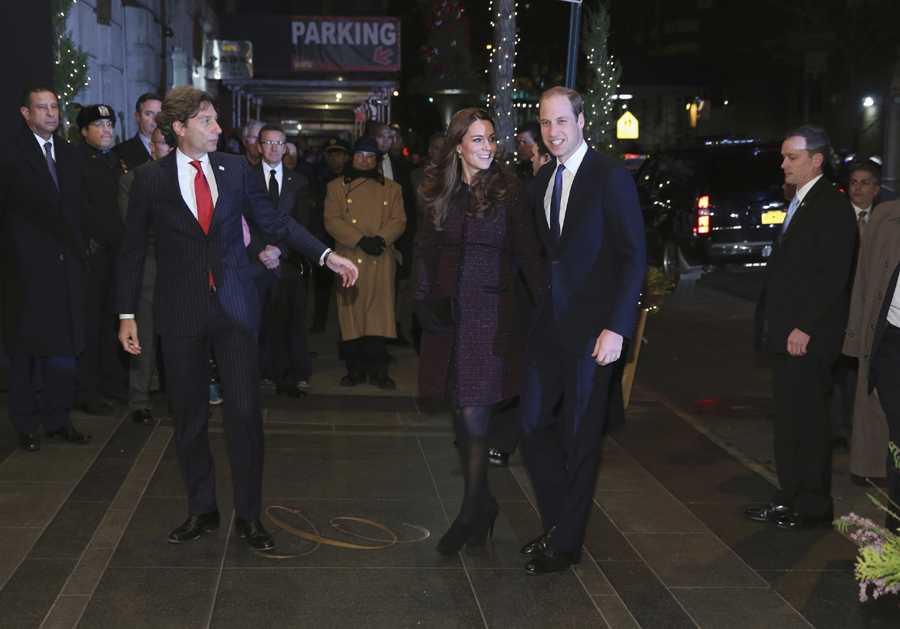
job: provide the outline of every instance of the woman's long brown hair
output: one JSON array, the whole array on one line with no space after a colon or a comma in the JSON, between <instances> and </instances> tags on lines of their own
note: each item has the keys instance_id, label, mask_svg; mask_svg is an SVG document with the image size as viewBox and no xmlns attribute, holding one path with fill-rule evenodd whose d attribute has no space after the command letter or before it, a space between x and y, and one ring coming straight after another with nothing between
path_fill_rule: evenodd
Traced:
<instances>
[{"instance_id":1,"label":"woman's long brown hair","mask_svg":"<svg viewBox=\"0 0 900 629\"><path fill-rule=\"evenodd\" d=\"M462 160L456 150L472 123L478 120L490 122L496 130L496 124L490 114L480 108L468 108L457 112L451 121L446 134L443 148L436 165L430 166L426 170L419 191L426 208L425 213L437 231L441 231L443 222L446 217L456 193L465 185L462 179ZM488 169L478 171L471 184L473 199L470 217L480 219L492 220L496 217L499 206L504 200L507 186L506 179L509 175L500 168L495 157Z\"/></svg>"}]
</instances>

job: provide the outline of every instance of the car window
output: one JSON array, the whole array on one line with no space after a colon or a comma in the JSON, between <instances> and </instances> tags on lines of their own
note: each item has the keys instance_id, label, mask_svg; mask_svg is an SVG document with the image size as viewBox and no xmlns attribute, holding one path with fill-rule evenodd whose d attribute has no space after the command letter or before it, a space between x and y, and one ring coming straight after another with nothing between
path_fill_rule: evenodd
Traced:
<instances>
[{"instance_id":1,"label":"car window","mask_svg":"<svg viewBox=\"0 0 900 629\"><path fill-rule=\"evenodd\" d=\"M784 174L780 167L782 160L780 153L773 149L759 151L755 153L724 155L717 155L713 160L710 181L710 194L726 194L742 192L770 190L780 189L784 181Z\"/></svg>"}]
</instances>

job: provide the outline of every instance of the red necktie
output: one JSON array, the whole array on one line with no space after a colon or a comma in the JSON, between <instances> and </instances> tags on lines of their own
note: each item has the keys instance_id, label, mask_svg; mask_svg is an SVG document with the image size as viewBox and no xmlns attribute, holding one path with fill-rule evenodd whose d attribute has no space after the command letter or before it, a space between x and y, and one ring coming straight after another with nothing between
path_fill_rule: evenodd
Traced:
<instances>
[{"instance_id":1,"label":"red necktie","mask_svg":"<svg viewBox=\"0 0 900 629\"><path fill-rule=\"evenodd\" d=\"M210 189L208 182L202 169L202 165L200 161L196 160L189 163L198 171L194 179L195 197L197 205L198 220L205 233L208 233L214 206ZM215 287L211 271L210 269L209 274L209 284L211 288Z\"/></svg>"}]
</instances>

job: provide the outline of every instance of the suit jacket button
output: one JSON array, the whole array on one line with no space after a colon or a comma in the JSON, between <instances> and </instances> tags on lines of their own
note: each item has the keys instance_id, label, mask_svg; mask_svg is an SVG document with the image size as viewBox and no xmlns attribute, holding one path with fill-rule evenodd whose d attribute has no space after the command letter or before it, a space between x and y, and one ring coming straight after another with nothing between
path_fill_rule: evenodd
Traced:
<instances>
[{"instance_id":1,"label":"suit jacket button","mask_svg":"<svg viewBox=\"0 0 900 629\"><path fill-rule=\"evenodd\" d=\"M847 335L851 338L855 337L854 336L854 335L852 332Z\"/></svg>"},{"instance_id":2,"label":"suit jacket button","mask_svg":"<svg viewBox=\"0 0 900 629\"><path fill-rule=\"evenodd\" d=\"M875 325L874 324L870 324L870 329L873 330L875 329Z\"/></svg>"},{"instance_id":3,"label":"suit jacket button","mask_svg":"<svg viewBox=\"0 0 900 629\"><path fill-rule=\"evenodd\" d=\"M878 299L881 299L882 298L882 294L880 292L877 296Z\"/></svg>"},{"instance_id":4,"label":"suit jacket button","mask_svg":"<svg viewBox=\"0 0 900 629\"><path fill-rule=\"evenodd\" d=\"M347 203L349 204L352 203L352 199L347 199Z\"/></svg>"},{"instance_id":5,"label":"suit jacket button","mask_svg":"<svg viewBox=\"0 0 900 629\"><path fill-rule=\"evenodd\" d=\"M351 219L351 223L356 225L357 219Z\"/></svg>"},{"instance_id":6,"label":"suit jacket button","mask_svg":"<svg viewBox=\"0 0 900 629\"><path fill-rule=\"evenodd\" d=\"M61 254L59 257L59 258L61 261L64 260L64 255Z\"/></svg>"},{"instance_id":7,"label":"suit jacket button","mask_svg":"<svg viewBox=\"0 0 900 629\"><path fill-rule=\"evenodd\" d=\"M358 260L358 264L362 264L363 260L361 258L359 259Z\"/></svg>"}]
</instances>

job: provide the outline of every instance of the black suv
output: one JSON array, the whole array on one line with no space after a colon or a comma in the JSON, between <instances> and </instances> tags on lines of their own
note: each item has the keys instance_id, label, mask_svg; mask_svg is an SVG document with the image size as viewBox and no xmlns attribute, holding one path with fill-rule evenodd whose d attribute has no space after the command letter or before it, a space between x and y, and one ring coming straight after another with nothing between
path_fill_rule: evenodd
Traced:
<instances>
[{"instance_id":1,"label":"black suv","mask_svg":"<svg viewBox=\"0 0 900 629\"><path fill-rule=\"evenodd\" d=\"M764 251L772 242L784 217L787 206L782 188L784 177L781 167L780 146L749 138L731 136L700 139L688 147L658 153L647 159L635 176L645 224L649 263L659 265L678 276L677 292L691 291L704 265L728 263L765 263Z\"/></svg>"}]
</instances>

